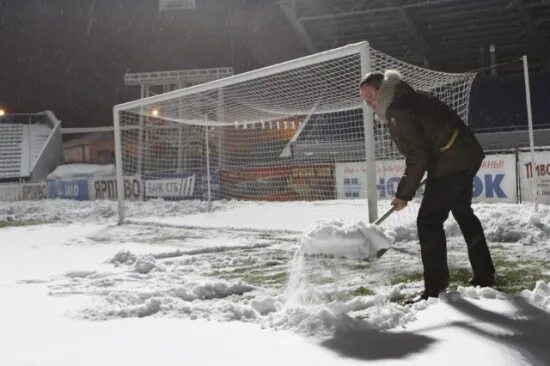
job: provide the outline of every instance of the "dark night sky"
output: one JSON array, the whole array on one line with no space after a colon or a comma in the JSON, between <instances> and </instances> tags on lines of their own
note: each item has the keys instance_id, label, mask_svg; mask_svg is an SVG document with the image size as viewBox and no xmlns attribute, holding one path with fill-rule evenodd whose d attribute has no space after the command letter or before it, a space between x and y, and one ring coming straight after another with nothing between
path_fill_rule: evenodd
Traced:
<instances>
[{"instance_id":1,"label":"dark night sky","mask_svg":"<svg viewBox=\"0 0 550 366\"><path fill-rule=\"evenodd\" d=\"M124 86L123 73L151 71L233 66L237 73L301 56L307 53L274 1L263 0L197 0L197 9L189 11L159 12L158 0L0 0L0 104L9 112L20 113L52 110L62 122L63 127L112 125L112 106L139 97L138 87Z\"/></svg>"}]
</instances>

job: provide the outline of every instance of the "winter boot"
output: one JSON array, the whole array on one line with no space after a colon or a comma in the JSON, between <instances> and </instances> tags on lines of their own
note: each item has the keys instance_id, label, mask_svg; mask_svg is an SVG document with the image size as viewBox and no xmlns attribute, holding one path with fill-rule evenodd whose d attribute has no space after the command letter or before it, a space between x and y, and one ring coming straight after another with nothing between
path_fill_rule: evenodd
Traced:
<instances>
[{"instance_id":1,"label":"winter boot","mask_svg":"<svg viewBox=\"0 0 550 366\"><path fill-rule=\"evenodd\" d=\"M424 300L428 300L430 297L437 298L439 297L439 295L446 292L446 289L433 290L431 289L426 289L419 295L413 298L409 299L405 301L404 302L405 305L410 305Z\"/></svg>"},{"instance_id":2,"label":"winter boot","mask_svg":"<svg viewBox=\"0 0 550 366\"><path fill-rule=\"evenodd\" d=\"M474 275L469 281L470 286L490 287L494 287L495 285L495 275L493 272L493 274L482 276L478 276Z\"/></svg>"}]
</instances>

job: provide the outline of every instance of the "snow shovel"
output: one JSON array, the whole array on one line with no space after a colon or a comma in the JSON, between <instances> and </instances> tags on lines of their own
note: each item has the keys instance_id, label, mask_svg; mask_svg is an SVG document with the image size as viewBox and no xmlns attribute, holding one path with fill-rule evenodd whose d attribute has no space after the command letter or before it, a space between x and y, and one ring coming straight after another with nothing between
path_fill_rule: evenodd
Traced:
<instances>
[{"instance_id":1,"label":"snow shovel","mask_svg":"<svg viewBox=\"0 0 550 366\"><path fill-rule=\"evenodd\" d=\"M376 220L374 222L375 225L379 225L384 221L395 211L395 207L393 206L392 206L381 216ZM376 258L380 258L389 248L383 248L376 252ZM424 178L420 183L419 187L417 189L421 188L425 183L427 178Z\"/></svg>"},{"instance_id":2,"label":"snow shovel","mask_svg":"<svg viewBox=\"0 0 550 366\"><path fill-rule=\"evenodd\" d=\"M331 220L327 222L322 222L312 227L302 235L301 246L301 252L306 255L329 255L351 259L367 260L380 258L387 250L391 244L391 239L386 236L384 231L379 225L396 210L392 207L377 220L373 224L368 224L362 221L355 223L348 223L341 220ZM424 184L423 180L420 185Z\"/></svg>"}]
</instances>

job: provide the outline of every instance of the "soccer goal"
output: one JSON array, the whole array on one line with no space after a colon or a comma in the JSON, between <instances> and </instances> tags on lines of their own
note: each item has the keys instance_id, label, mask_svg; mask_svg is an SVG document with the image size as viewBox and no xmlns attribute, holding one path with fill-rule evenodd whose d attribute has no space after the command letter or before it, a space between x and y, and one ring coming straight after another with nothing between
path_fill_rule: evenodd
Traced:
<instances>
[{"instance_id":1,"label":"soccer goal","mask_svg":"<svg viewBox=\"0 0 550 366\"><path fill-rule=\"evenodd\" d=\"M368 212L364 217L372 222L378 217L377 200L392 198L404 165L384 125L375 119L372 112L361 100L358 85L363 74L372 71L383 71L390 68L397 69L414 88L435 94L456 110L467 121L470 88L475 74L451 74L424 69L404 62L371 48L367 42L361 42L210 82L114 106L114 121L119 214L121 221L125 218L125 192L129 181L140 180L142 186L141 199L162 198L169 200L193 199L208 202L218 199L267 200L318 200L360 198L368 200Z\"/></svg>"}]
</instances>

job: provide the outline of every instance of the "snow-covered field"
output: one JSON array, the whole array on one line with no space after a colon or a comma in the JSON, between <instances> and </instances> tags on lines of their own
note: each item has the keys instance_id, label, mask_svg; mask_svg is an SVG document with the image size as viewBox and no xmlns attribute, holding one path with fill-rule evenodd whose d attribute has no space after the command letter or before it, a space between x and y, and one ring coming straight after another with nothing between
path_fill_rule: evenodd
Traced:
<instances>
[{"instance_id":1,"label":"snow-covered field","mask_svg":"<svg viewBox=\"0 0 550 366\"><path fill-rule=\"evenodd\" d=\"M86 201L51 200L34 202L0 202L0 345L0 365L256 365L305 364L328 365L377 364L479 364L493 365L550 364L547 336L550 332L550 208L543 206L535 214L531 205L481 204L474 206L484 226L499 276L497 290L466 287L469 266L465 247L458 226L451 218L446 225L452 291L442 298L403 307L400 300L421 290L421 265L413 213L393 216L383 227L383 233L372 238L379 245L384 235L393 242L387 253L378 260L362 260L351 254L359 231L369 229L357 222L365 217L367 210L364 201L289 202L285 203L215 202L210 214L202 202L130 202L128 223L117 226L116 203L108 201ZM312 233L325 235L319 252L310 240ZM368 257L376 247L363 246L360 257ZM341 234L336 241L327 235L336 231Z\"/></svg>"}]
</instances>

